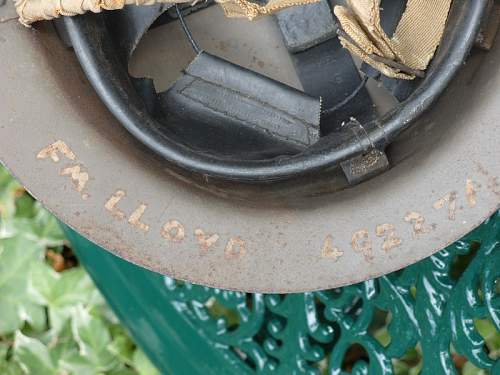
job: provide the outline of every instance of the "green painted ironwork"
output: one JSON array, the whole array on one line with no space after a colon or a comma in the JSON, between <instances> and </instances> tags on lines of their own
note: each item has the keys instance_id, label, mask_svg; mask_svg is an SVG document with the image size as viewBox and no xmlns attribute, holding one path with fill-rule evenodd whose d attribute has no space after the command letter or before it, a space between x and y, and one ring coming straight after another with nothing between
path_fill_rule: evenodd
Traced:
<instances>
[{"instance_id":1,"label":"green painted ironwork","mask_svg":"<svg viewBox=\"0 0 500 375\"><path fill-rule=\"evenodd\" d=\"M415 265L393 274L359 284L333 290L284 296L241 293L203 287L176 281L142 269L115 257L67 228L67 233L80 259L121 319L141 346L162 372L173 374L242 374L251 373L274 374L395 374L401 359L410 358L417 351L422 359L415 367L422 374L455 374L457 358L468 359L475 367L500 375L500 361L496 359L497 353L489 352L480 328L485 323L500 332L500 211L488 221L463 239L437 254Z\"/></svg>"}]
</instances>

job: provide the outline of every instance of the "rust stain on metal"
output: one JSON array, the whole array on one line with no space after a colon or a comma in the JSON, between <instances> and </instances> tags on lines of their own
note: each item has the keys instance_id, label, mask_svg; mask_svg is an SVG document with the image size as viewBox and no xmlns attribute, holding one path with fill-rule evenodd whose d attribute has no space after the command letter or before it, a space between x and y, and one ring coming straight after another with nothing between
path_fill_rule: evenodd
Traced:
<instances>
[{"instance_id":1,"label":"rust stain on metal","mask_svg":"<svg viewBox=\"0 0 500 375\"><path fill-rule=\"evenodd\" d=\"M178 243L182 242L185 238L185 227L178 221L174 219L170 220L162 227L161 234L162 237L172 242Z\"/></svg>"},{"instance_id":2,"label":"rust stain on metal","mask_svg":"<svg viewBox=\"0 0 500 375\"><path fill-rule=\"evenodd\" d=\"M497 176L492 176L489 172L483 165L478 162L474 163L476 164L478 170L483 176L488 177L488 184L487 188L494 194L499 197L500 197L500 186L499 177Z\"/></svg>"},{"instance_id":3,"label":"rust stain on metal","mask_svg":"<svg viewBox=\"0 0 500 375\"><path fill-rule=\"evenodd\" d=\"M448 219L452 221L456 220L457 202L457 193L455 192L452 192L448 193L443 197L434 203L433 208L437 210L439 210L443 208L447 205L448 205Z\"/></svg>"},{"instance_id":4,"label":"rust stain on metal","mask_svg":"<svg viewBox=\"0 0 500 375\"><path fill-rule=\"evenodd\" d=\"M225 248L225 257L228 259L239 259L243 258L246 254L247 250L246 247L246 243L241 237L237 236L238 237L234 237L230 238Z\"/></svg>"},{"instance_id":5,"label":"rust stain on metal","mask_svg":"<svg viewBox=\"0 0 500 375\"><path fill-rule=\"evenodd\" d=\"M428 234L432 231L432 227L426 224L426 221L423 215L417 212L408 212L405 217L404 220L409 223L412 223L413 238L416 239L418 235Z\"/></svg>"},{"instance_id":6,"label":"rust stain on metal","mask_svg":"<svg viewBox=\"0 0 500 375\"><path fill-rule=\"evenodd\" d=\"M142 223L141 220L142 217L147 208L147 204L141 203L138 207L130 216L127 222L142 231L147 232L149 231L149 225Z\"/></svg>"},{"instance_id":7,"label":"rust stain on metal","mask_svg":"<svg viewBox=\"0 0 500 375\"><path fill-rule=\"evenodd\" d=\"M84 190L89 180L89 174L83 171L81 165L76 165L64 168L60 171L60 176L70 176L72 180L75 190L79 192L84 200L88 199L89 195L83 191Z\"/></svg>"},{"instance_id":8,"label":"rust stain on metal","mask_svg":"<svg viewBox=\"0 0 500 375\"><path fill-rule=\"evenodd\" d=\"M392 224L381 224L376 227L376 233L377 237L385 237L383 242L382 249L386 252L388 252L395 248L401 246L402 242L401 238L397 236L395 226Z\"/></svg>"},{"instance_id":9,"label":"rust stain on metal","mask_svg":"<svg viewBox=\"0 0 500 375\"><path fill-rule=\"evenodd\" d=\"M374 259L373 252L373 247L372 243L369 239L369 234L367 230L363 229L356 232L352 235L351 244L354 251L358 253L362 253L366 261L370 262Z\"/></svg>"},{"instance_id":10,"label":"rust stain on metal","mask_svg":"<svg viewBox=\"0 0 500 375\"><path fill-rule=\"evenodd\" d=\"M479 162L475 162L478 172L484 176L488 176L489 174L488 170L480 163Z\"/></svg>"},{"instance_id":11,"label":"rust stain on metal","mask_svg":"<svg viewBox=\"0 0 500 375\"><path fill-rule=\"evenodd\" d=\"M344 252L333 244L333 236L329 235L328 235L325 240L324 245L322 249L322 255L321 253L322 258L330 259L336 262L344 255Z\"/></svg>"},{"instance_id":12,"label":"rust stain on metal","mask_svg":"<svg viewBox=\"0 0 500 375\"><path fill-rule=\"evenodd\" d=\"M351 169L351 173L355 175L365 174L367 171L378 163L380 159L384 154L378 150L373 149L361 157L357 161L357 162L352 164Z\"/></svg>"},{"instance_id":13,"label":"rust stain on metal","mask_svg":"<svg viewBox=\"0 0 500 375\"><path fill-rule=\"evenodd\" d=\"M119 220L123 220L126 216L125 213L115 206L117 206L117 205L124 196L125 198L126 192L122 190L117 190L108 200L105 204L105 209L111 213L111 215Z\"/></svg>"},{"instance_id":14,"label":"rust stain on metal","mask_svg":"<svg viewBox=\"0 0 500 375\"><path fill-rule=\"evenodd\" d=\"M50 157L51 161L58 162L60 161L59 153L63 154L67 158L73 161L76 159L76 155L74 153L66 143L63 140L59 140L42 149L37 155L37 159L45 159Z\"/></svg>"},{"instance_id":15,"label":"rust stain on metal","mask_svg":"<svg viewBox=\"0 0 500 375\"><path fill-rule=\"evenodd\" d=\"M216 244L219 239L219 235L217 234L213 234L209 235L205 233L202 229L196 229L195 231L195 235L200 248L203 252L208 252L210 248Z\"/></svg>"},{"instance_id":16,"label":"rust stain on metal","mask_svg":"<svg viewBox=\"0 0 500 375\"><path fill-rule=\"evenodd\" d=\"M500 184L499 179L497 176L493 176L489 178L488 189L494 194L499 197L500 197Z\"/></svg>"},{"instance_id":17,"label":"rust stain on metal","mask_svg":"<svg viewBox=\"0 0 500 375\"><path fill-rule=\"evenodd\" d=\"M475 207L477 203L477 192L474 183L472 179L468 178L466 182L466 198L469 206L471 207Z\"/></svg>"}]
</instances>

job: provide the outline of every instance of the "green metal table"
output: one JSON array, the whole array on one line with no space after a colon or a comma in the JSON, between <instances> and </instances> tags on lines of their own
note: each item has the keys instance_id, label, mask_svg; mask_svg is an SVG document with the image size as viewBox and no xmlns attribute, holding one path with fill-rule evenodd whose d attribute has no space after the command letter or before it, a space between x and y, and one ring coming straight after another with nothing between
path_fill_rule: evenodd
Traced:
<instances>
[{"instance_id":1,"label":"green metal table","mask_svg":"<svg viewBox=\"0 0 500 375\"><path fill-rule=\"evenodd\" d=\"M312 293L281 295L250 294L208 288L177 281L146 270L120 259L95 245L67 227L66 232L79 258L124 324L162 373L177 374L243 374L247 373L306 374L392 374L396 372L396 361L418 350L424 361L419 365L422 374L455 374L457 358L467 359L476 367L500 375L500 363L488 349L478 327L480 322L493 325L500 331L500 291L498 281L500 277L500 210L488 221L464 238L428 259L393 274L359 284L337 289ZM388 330L383 340L376 333L377 327L389 321Z\"/></svg>"}]
</instances>

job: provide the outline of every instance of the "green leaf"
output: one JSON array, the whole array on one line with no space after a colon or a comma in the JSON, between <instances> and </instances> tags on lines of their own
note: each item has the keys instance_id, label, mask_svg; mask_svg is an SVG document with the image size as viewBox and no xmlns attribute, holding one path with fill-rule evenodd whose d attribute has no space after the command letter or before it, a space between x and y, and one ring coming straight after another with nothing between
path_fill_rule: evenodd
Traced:
<instances>
[{"instance_id":1,"label":"green leaf","mask_svg":"<svg viewBox=\"0 0 500 375\"><path fill-rule=\"evenodd\" d=\"M22 369L21 368L17 362L11 361L1 361L0 359L0 374L5 375L22 375L23 373Z\"/></svg>"},{"instance_id":2,"label":"green leaf","mask_svg":"<svg viewBox=\"0 0 500 375\"><path fill-rule=\"evenodd\" d=\"M45 251L46 246L53 248L62 246L65 242L65 238L57 220L37 202L33 204L33 217L18 216L9 218L4 220L0 220L0 238L11 238L15 236L19 236L24 237L32 241Z\"/></svg>"},{"instance_id":3,"label":"green leaf","mask_svg":"<svg viewBox=\"0 0 500 375\"><path fill-rule=\"evenodd\" d=\"M35 216L33 220L33 227L34 231L38 236L39 240L44 246L49 247L55 247L63 245L65 242L65 237L63 232L56 218L47 211L40 203L36 202L34 208Z\"/></svg>"},{"instance_id":4,"label":"green leaf","mask_svg":"<svg viewBox=\"0 0 500 375\"><path fill-rule=\"evenodd\" d=\"M107 375L137 375L137 372L131 369L125 368L121 368L123 369L114 370L108 373L110 374Z\"/></svg>"},{"instance_id":5,"label":"green leaf","mask_svg":"<svg viewBox=\"0 0 500 375\"><path fill-rule=\"evenodd\" d=\"M94 363L88 358L78 353L72 353L71 355L64 359L60 363L61 367L66 373L78 375L95 375L99 372Z\"/></svg>"},{"instance_id":6,"label":"green leaf","mask_svg":"<svg viewBox=\"0 0 500 375\"><path fill-rule=\"evenodd\" d=\"M80 306L76 310L73 319L73 333L83 352L99 352L105 350L111 341L111 338L108 330L101 320L95 318L87 312L89 311L82 307L84 306Z\"/></svg>"},{"instance_id":7,"label":"green leaf","mask_svg":"<svg viewBox=\"0 0 500 375\"><path fill-rule=\"evenodd\" d=\"M22 186L10 176L6 170L0 167L0 219L6 220L11 217L13 217L16 211L15 200L16 195L22 188Z\"/></svg>"},{"instance_id":8,"label":"green leaf","mask_svg":"<svg viewBox=\"0 0 500 375\"><path fill-rule=\"evenodd\" d=\"M59 342L50 349L50 353L51 357L54 362L59 364L64 361L76 354L78 354L78 348L73 338Z\"/></svg>"},{"instance_id":9,"label":"green leaf","mask_svg":"<svg viewBox=\"0 0 500 375\"><path fill-rule=\"evenodd\" d=\"M7 355L9 351L10 347L10 344L0 341L0 363L2 363L2 361L6 361L7 359Z\"/></svg>"},{"instance_id":10,"label":"green leaf","mask_svg":"<svg viewBox=\"0 0 500 375\"><path fill-rule=\"evenodd\" d=\"M61 276L55 285L54 289L51 292L51 297L48 304L53 307L58 307L73 306L79 303L84 304L88 304L96 290L90 278L85 272L83 268L76 268L60 273Z\"/></svg>"},{"instance_id":11,"label":"green leaf","mask_svg":"<svg viewBox=\"0 0 500 375\"><path fill-rule=\"evenodd\" d=\"M23 370L28 374L53 375L57 373L57 368L50 355L48 348L39 341L25 336L20 332L18 331L15 336L14 353L16 359Z\"/></svg>"},{"instance_id":12,"label":"green leaf","mask_svg":"<svg viewBox=\"0 0 500 375\"><path fill-rule=\"evenodd\" d=\"M136 348L135 344L132 341L126 334L117 334L113 339L108 348L110 352L117 356L123 362L128 365L133 365L133 355Z\"/></svg>"},{"instance_id":13,"label":"green leaf","mask_svg":"<svg viewBox=\"0 0 500 375\"><path fill-rule=\"evenodd\" d=\"M119 365L119 361L111 352L108 348L111 342L111 338L108 330L103 321L91 315L81 304L75 309L72 324L72 329L74 337L78 344L80 349L80 354L93 365L95 369L94 373L112 370Z\"/></svg>"},{"instance_id":14,"label":"green leaf","mask_svg":"<svg viewBox=\"0 0 500 375\"><path fill-rule=\"evenodd\" d=\"M475 325L480 335L483 337L488 348L491 353L494 353L500 350L500 332L496 328L492 321L488 319L482 320L476 320Z\"/></svg>"},{"instance_id":15,"label":"green leaf","mask_svg":"<svg viewBox=\"0 0 500 375\"><path fill-rule=\"evenodd\" d=\"M15 204L16 207L15 216L19 218L33 218L35 214L34 207L35 202L34 199L27 193L23 193L20 197L16 199Z\"/></svg>"},{"instance_id":16,"label":"green leaf","mask_svg":"<svg viewBox=\"0 0 500 375\"><path fill-rule=\"evenodd\" d=\"M109 332L102 321L90 315L87 309L80 305L76 308L73 320L73 333L83 352L102 351L110 344L111 340Z\"/></svg>"},{"instance_id":17,"label":"green leaf","mask_svg":"<svg viewBox=\"0 0 500 375\"><path fill-rule=\"evenodd\" d=\"M409 373L410 368L409 365L402 361L398 360L394 361L393 360L394 374L397 375L408 375Z\"/></svg>"},{"instance_id":18,"label":"green leaf","mask_svg":"<svg viewBox=\"0 0 500 375\"><path fill-rule=\"evenodd\" d=\"M100 294L97 289L89 301L89 306L91 306L91 312L94 316L98 316L105 320L107 324L109 324L110 329L113 329L117 327L122 327L120 322L101 294ZM111 336L114 336L113 331Z\"/></svg>"},{"instance_id":19,"label":"green leaf","mask_svg":"<svg viewBox=\"0 0 500 375\"><path fill-rule=\"evenodd\" d=\"M464 366L462 371L462 375L487 375L487 372L484 370L479 369L469 362L467 362Z\"/></svg>"},{"instance_id":20,"label":"green leaf","mask_svg":"<svg viewBox=\"0 0 500 375\"><path fill-rule=\"evenodd\" d=\"M420 361L418 365L411 368L410 372L409 370L409 375L419 375L421 372L423 368L423 361Z\"/></svg>"},{"instance_id":21,"label":"green leaf","mask_svg":"<svg viewBox=\"0 0 500 375\"><path fill-rule=\"evenodd\" d=\"M139 349L137 349L134 354L133 358L133 362L134 366L140 375L160 375L159 371L154 366L143 352Z\"/></svg>"},{"instance_id":22,"label":"green leaf","mask_svg":"<svg viewBox=\"0 0 500 375\"><path fill-rule=\"evenodd\" d=\"M387 347L390 343L391 341L391 337L387 326L378 330L374 333L374 337L383 347Z\"/></svg>"},{"instance_id":23,"label":"green leaf","mask_svg":"<svg viewBox=\"0 0 500 375\"><path fill-rule=\"evenodd\" d=\"M133 368L135 361L142 369L141 374L158 374L143 354L136 354L136 347L84 270L80 267L61 273L56 273L44 258L47 248L59 251L66 242L57 220L28 194L4 169L0 167L0 334L5 340L0 342L0 375L15 375L26 374L125 375L138 374Z\"/></svg>"},{"instance_id":24,"label":"green leaf","mask_svg":"<svg viewBox=\"0 0 500 375\"><path fill-rule=\"evenodd\" d=\"M0 238L12 238L17 236L26 238L36 243L37 237L33 232L33 225L31 219L21 218L16 217L11 219L4 221ZM38 248L44 249L43 245Z\"/></svg>"},{"instance_id":25,"label":"green leaf","mask_svg":"<svg viewBox=\"0 0 500 375\"><path fill-rule=\"evenodd\" d=\"M28 291L34 300L35 300L42 305L49 305L51 299L54 292L53 291L58 281L61 276L56 272L47 264L43 262L34 262L29 272L28 285Z\"/></svg>"},{"instance_id":26,"label":"green leaf","mask_svg":"<svg viewBox=\"0 0 500 375\"><path fill-rule=\"evenodd\" d=\"M51 326L52 334L57 336L71 317L75 306L79 304L86 305L95 298L94 295L97 291L91 280L82 268L76 268L60 273L55 272L52 268L45 264L41 263L32 269L29 290L34 299L39 303L48 306L49 310L49 321Z\"/></svg>"},{"instance_id":27,"label":"green leaf","mask_svg":"<svg viewBox=\"0 0 500 375\"><path fill-rule=\"evenodd\" d=\"M25 322L29 324L31 328L34 332L40 332L46 329L46 313L45 309L41 306L34 303L27 302L19 306L18 312L20 317L24 318Z\"/></svg>"},{"instance_id":28,"label":"green leaf","mask_svg":"<svg viewBox=\"0 0 500 375\"><path fill-rule=\"evenodd\" d=\"M28 284L29 274L34 261L39 258L40 248L31 241L21 237L15 237L13 238L0 240L0 311L2 311L2 319L0 319L0 335L12 333L23 326L25 322L30 323L34 329L43 329L45 322L45 313L43 307L38 304L28 291Z\"/></svg>"},{"instance_id":29,"label":"green leaf","mask_svg":"<svg viewBox=\"0 0 500 375\"><path fill-rule=\"evenodd\" d=\"M15 236L19 236L24 237L32 241L44 250L48 247L51 248L59 247L64 245L65 241L57 220L44 210L40 210L34 219L24 218L14 218L10 220L6 220L0 230L0 238L9 238ZM35 221L41 215L40 222ZM42 221L47 219L47 224Z\"/></svg>"}]
</instances>

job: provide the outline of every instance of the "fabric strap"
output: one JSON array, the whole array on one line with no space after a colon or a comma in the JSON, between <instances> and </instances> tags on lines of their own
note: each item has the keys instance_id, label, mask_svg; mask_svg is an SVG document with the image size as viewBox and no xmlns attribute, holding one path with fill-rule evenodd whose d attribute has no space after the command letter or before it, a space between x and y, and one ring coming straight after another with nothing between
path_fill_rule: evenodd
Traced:
<instances>
[{"instance_id":1,"label":"fabric strap","mask_svg":"<svg viewBox=\"0 0 500 375\"><path fill-rule=\"evenodd\" d=\"M114 10L121 9L126 5L132 4L137 5L152 5L156 3L172 3L172 0L16 0L15 4L17 12L19 16L19 20L23 25L28 26L33 23L38 21L55 19L61 16L73 16L89 12L99 13L103 10ZM190 0L175 0L175 2L186 2Z\"/></svg>"},{"instance_id":2,"label":"fabric strap","mask_svg":"<svg viewBox=\"0 0 500 375\"><path fill-rule=\"evenodd\" d=\"M191 2L195 4L196 0L16 0L15 5L21 23L27 26L37 21L49 20L63 16L72 16L82 14L90 11L95 13L99 13L103 10L114 10L121 9L126 5L135 5L139 6L150 5L165 3L182 3ZM270 0L266 5L261 5L249 0L216 0L222 7L227 17L242 18L253 20L263 15L272 14L280 10L295 6L307 5L318 2L320 0Z\"/></svg>"},{"instance_id":3,"label":"fabric strap","mask_svg":"<svg viewBox=\"0 0 500 375\"><path fill-rule=\"evenodd\" d=\"M347 6L335 6L334 11L345 34L340 37L343 46L369 64L387 76L399 79L414 79L416 75L397 68L398 65L403 65L411 70L422 71L426 69L440 42L443 34L452 0L408 0L405 12L403 14L394 34L391 38L382 29L380 21L380 8L378 0L347 0Z\"/></svg>"},{"instance_id":4,"label":"fabric strap","mask_svg":"<svg viewBox=\"0 0 500 375\"><path fill-rule=\"evenodd\" d=\"M246 18L252 21L261 16L275 13L279 11L287 8L312 4L319 2L321 0L271 0L264 5L261 5L251 1L245 0L216 0L222 7L226 16L232 18Z\"/></svg>"},{"instance_id":5,"label":"fabric strap","mask_svg":"<svg viewBox=\"0 0 500 375\"><path fill-rule=\"evenodd\" d=\"M393 36L389 37L381 27L379 0L347 0L347 6L338 5L333 8L343 30L339 40L345 48L388 77L409 80L414 79L416 74L426 69L440 42L443 34L452 0L408 0L406 8ZM53 19L62 16L72 16L85 13L89 11L96 13L106 10L120 9L127 5L151 5L159 3L175 3L190 2L194 0L16 0L16 8L21 23L27 26L36 21ZM274 13L287 8L315 3L320 0L270 0L264 5L248 0L216 0L222 7L227 17L247 18L252 21L260 16Z\"/></svg>"}]
</instances>

